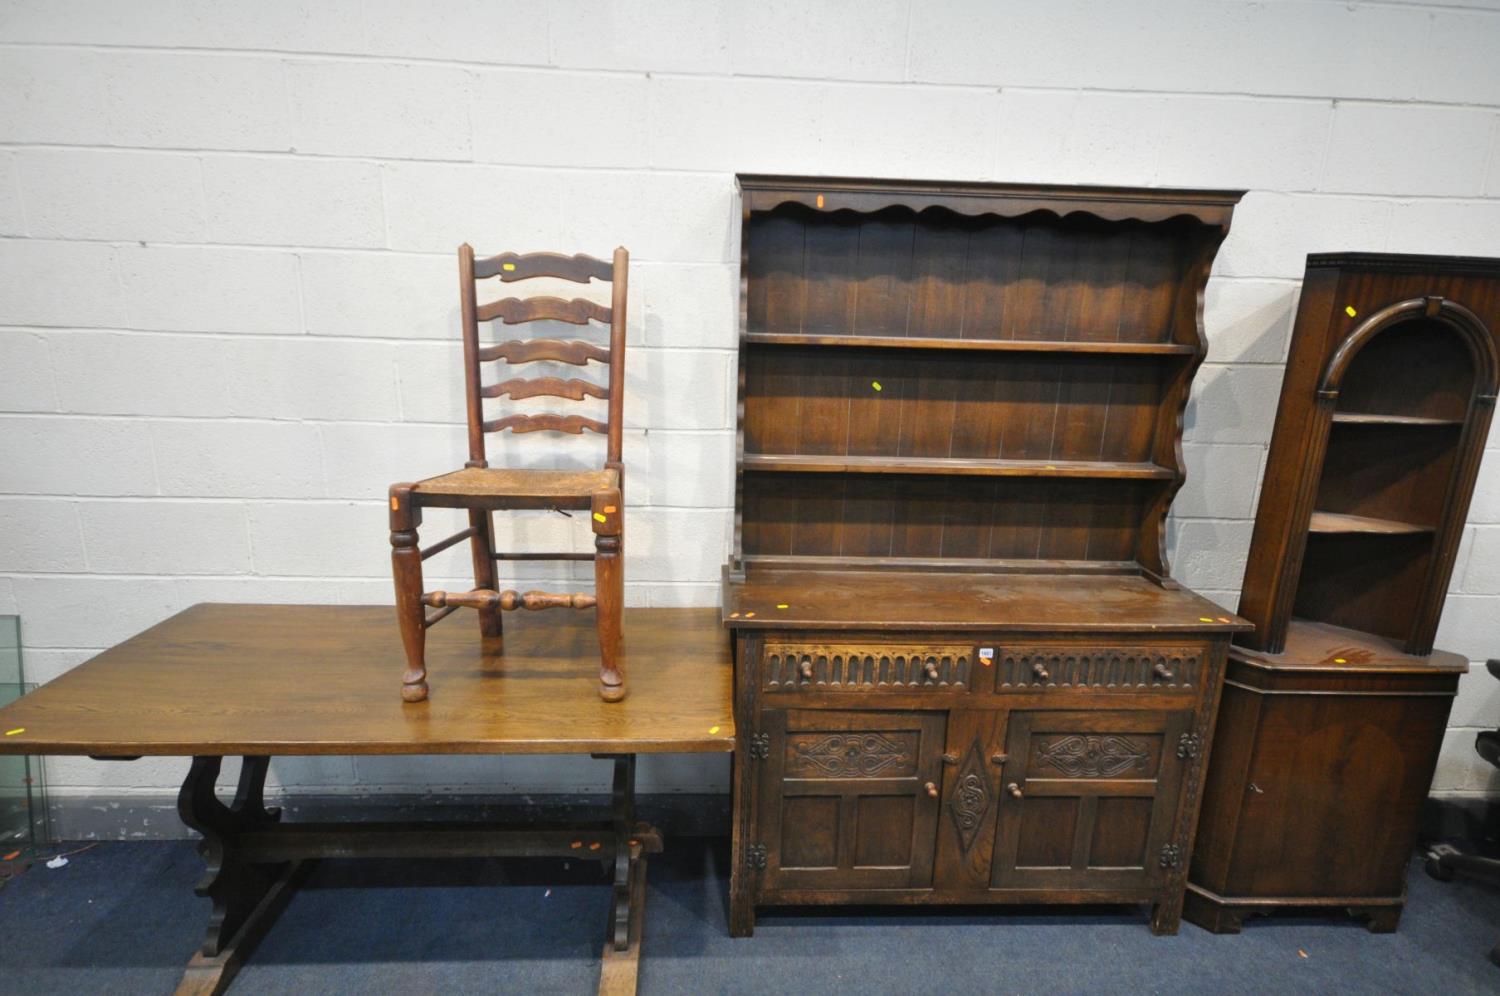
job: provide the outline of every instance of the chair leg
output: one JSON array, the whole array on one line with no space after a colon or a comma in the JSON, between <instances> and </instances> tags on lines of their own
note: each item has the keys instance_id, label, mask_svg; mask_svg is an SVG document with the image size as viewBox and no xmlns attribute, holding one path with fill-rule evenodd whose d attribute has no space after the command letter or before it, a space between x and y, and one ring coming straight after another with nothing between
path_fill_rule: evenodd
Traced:
<instances>
[{"instance_id":1,"label":"chair leg","mask_svg":"<svg viewBox=\"0 0 1500 996\"><path fill-rule=\"evenodd\" d=\"M390 490L390 515L393 577L395 590L396 611L408 666L403 678L402 697L406 702L420 702L428 697L428 689L425 662L425 610L423 602L422 556L418 543L418 527L421 521L420 509L412 503L411 484L394 485Z\"/></svg>"},{"instance_id":2,"label":"chair leg","mask_svg":"<svg viewBox=\"0 0 1500 996\"><path fill-rule=\"evenodd\" d=\"M592 498L592 522L596 546L595 569L596 620L601 654L600 695L606 701L612 702L622 700L626 695L625 678L619 661L622 624L623 594L622 548L623 544L623 503L619 489L595 492Z\"/></svg>"},{"instance_id":3,"label":"chair leg","mask_svg":"<svg viewBox=\"0 0 1500 996\"><path fill-rule=\"evenodd\" d=\"M491 513L487 510L471 509L469 513L469 521L475 532L471 542L471 550L474 570L475 588L483 590L497 590L497 584ZM479 608L478 613L482 638L497 637L502 634L502 611L498 608Z\"/></svg>"}]
</instances>

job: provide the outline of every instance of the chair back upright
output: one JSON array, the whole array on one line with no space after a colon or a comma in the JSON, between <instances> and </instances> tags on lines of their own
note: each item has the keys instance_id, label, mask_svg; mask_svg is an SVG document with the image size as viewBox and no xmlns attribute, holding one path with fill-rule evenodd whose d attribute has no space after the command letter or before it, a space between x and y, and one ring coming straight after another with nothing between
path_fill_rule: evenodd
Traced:
<instances>
[{"instance_id":1,"label":"chair back upright","mask_svg":"<svg viewBox=\"0 0 1500 996\"><path fill-rule=\"evenodd\" d=\"M459 263L469 451L468 467L487 467L485 434L502 431L520 433L544 431L580 434L586 429L606 436L606 466L622 472L622 437L628 250L616 247L612 262L581 254L570 256L548 252L521 254L510 252L476 260L472 247L466 243L459 247ZM554 296L507 297L481 305L477 299L477 281L493 277L509 283L540 277L552 277L584 284L594 279L611 282L611 304L607 307L586 298L567 299ZM610 326L608 348L587 341L540 338L503 340L486 345L479 344L479 323L497 320L507 326L542 320L560 321L582 326L593 320ZM601 421L578 414L510 414L486 420L482 401L507 397L513 401L540 396L576 401L593 398L607 401L606 419ZM483 365L498 360L512 366L543 360L586 366L591 359L609 367L605 385L579 378L515 377L484 384Z\"/></svg>"}]
</instances>

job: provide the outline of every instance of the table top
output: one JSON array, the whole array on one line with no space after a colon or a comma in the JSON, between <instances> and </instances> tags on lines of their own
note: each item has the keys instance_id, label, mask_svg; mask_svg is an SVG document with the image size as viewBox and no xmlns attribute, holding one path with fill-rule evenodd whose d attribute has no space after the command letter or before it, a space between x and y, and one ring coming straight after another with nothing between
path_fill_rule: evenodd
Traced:
<instances>
[{"instance_id":1,"label":"table top","mask_svg":"<svg viewBox=\"0 0 1500 996\"><path fill-rule=\"evenodd\" d=\"M1251 624L1212 602L1182 587L1166 587L1138 574L969 573L965 572L833 571L751 569L741 581L726 575L722 613L724 625L734 628L956 630L991 632L1044 632L1229 633L1252 628Z\"/></svg>"},{"instance_id":2,"label":"table top","mask_svg":"<svg viewBox=\"0 0 1500 996\"><path fill-rule=\"evenodd\" d=\"M558 611L506 613L504 636L484 644L472 613L458 614L427 631L430 700L408 705L399 697L405 660L393 609L388 607L197 604L60 676L0 711L0 754L193 755L686 753L734 750L731 645L715 608L625 608L621 656L629 690L623 702L605 704L598 696L598 651L593 612Z\"/></svg>"}]
</instances>

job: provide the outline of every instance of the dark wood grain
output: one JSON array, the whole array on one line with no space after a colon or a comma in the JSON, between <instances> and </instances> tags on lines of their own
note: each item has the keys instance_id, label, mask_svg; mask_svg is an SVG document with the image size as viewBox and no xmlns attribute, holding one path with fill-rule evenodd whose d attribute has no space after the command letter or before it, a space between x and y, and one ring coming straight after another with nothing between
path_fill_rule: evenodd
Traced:
<instances>
[{"instance_id":1,"label":"dark wood grain","mask_svg":"<svg viewBox=\"0 0 1500 996\"><path fill-rule=\"evenodd\" d=\"M595 539L595 584L598 601L597 633L600 649L600 695L606 701L618 701L626 695L624 662L621 656L621 615L624 603L623 586L623 563L624 507L622 494L619 487L596 491L591 497L591 526Z\"/></svg>"},{"instance_id":2,"label":"dark wood grain","mask_svg":"<svg viewBox=\"0 0 1500 996\"><path fill-rule=\"evenodd\" d=\"M1165 221L1187 215L1208 224L1226 224L1241 193L1215 190L1037 185L856 178L759 175L740 175L737 179L748 211L770 211L783 204L796 204L830 214L848 211L874 213L894 207L920 212L930 208L942 208L963 215L993 214L999 217L1023 217L1036 211L1061 215L1084 212L1109 221Z\"/></svg>"},{"instance_id":3,"label":"dark wood grain","mask_svg":"<svg viewBox=\"0 0 1500 996\"><path fill-rule=\"evenodd\" d=\"M780 332L755 332L745 336L746 343L756 345L803 345L825 347L870 347L886 349L915 349L990 352L1076 353L1111 355L1150 355L1163 356L1192 354L1193 348L1184 344L1155 342L1072 342L1053 339L1019 340L964 338L937 336L912 336L897 338L885 336L846 334L819 334Z\"/></svg>"},{"instance_id":4,"label":"dark wood grain","mask_svg":"<svg viewBox=\"0 0 1500 996\"><path fill-rule=\"evenodd\" d=\"M495 562L518 559L546 559L546 555L495 550L490 515L497 510L589 508L606 489L613 505L623 508L622 434L626 313L629 253L618 247L607 270L593 257L507 253L476 262L473 249L465 243L458 252L469 457L462 470L391 489L393 569L397 605L408 661L401 695L409 702L423 701L428 691L424 658L425 632L461 605L478 609L482 637L489 639L502 635L501 611L519 607L596 608L605 679L600 695L614 702L625 694L617 661L623 577L618 561L619 534L610 539L609 564L596 567L597 580L609 589L593 596L500 590ZM490 468L486 457L485 434L504 430L519 433L543 431L579 435L586 429L606 436L604 467L592 473ZM418 535L423 505L467 509L475 585L472 593L425 592L421 560L463 539L458 533L420 552ZM550 275L585 283L595 278L611 282L610 306L581 298L567 300L551 296L513 297L481 306L477 302L476 281L497 274L506 282ZM546 319L584 324L592 320L610 323L608 347L582 341L512 340L480 347L478 324L497 317L509 324ZM482 387L479 364L497 359L512 364L548 360L584 365L593 359L609 365L608 386L557 377L515 378ZM517 413L486 419L484 401L508 396L512 401L539 396L607 401L606 421L577 414ZM437 614L425 615L424 604L441 608ZM559 559L580 559L570 552Z\"/></svg>"},{"instance_id":5,"label":"dark wood grain","mask_svg":"<svg viewBox=\"0 0 1500 996\"><path fill-rule=\"evenodd\" d=\"M746 470L793 473L877 473L1020 477L1050 477L1164 479L1171 476L1172 472L1148 463L1064 460L992 460L938 457L835 456L746 453L741 464Z\"/></svg>"},{"instance_id":6,"label":"dark wood grain","mask_svg":"<svg viewBox=\"0 0 1500 996\"><path fill-rule=\"evenodd\" d=\"M1275 653L1282 649L1293 616L1396 634L1411 654L1430 652L1500 384L1500 351L1494 331L1500 321L1500 261L1458 257L1369 254L1310 255L1294 330L1240 604L1257 629L1242 645ZM1329 527L1366 534L1363 541L1329 540ZM1345 516L1384 521L1362 524Z\"/></svg>"},{"instance_id":7,"label":"dark wood grain","mask_svg":"<svg viewBox=\"0 0 1500 996\"><path fill-rule=\"evenodd\" d=\"M1183 589L1166 589L1138 575L1036 574L1001 574L946 572L771 570L751 570L744 582L727 587L723 610L725 623L737 629L792 627L810 629L940 630L957 628L968 631L1023 632L1145 629L1154 632L1236 632L1249 624L1207 599Z\"/></svg>"},{"instance_id":8,"label":"dark wood grain","mask_svg":"<svg viewBox=\"0 0 1500 996\"><path fill-rule=\"evenodd\" d=\"M1468 668L1463 658L1440 652L1421 657L1403 654L1392 642L1360 632L1296 621L1290 627L1286 652L1275 655L1233 647L1191 875L1193 893L1185 915L1211 931L1237 932L1245 917L1287 907L1316 906L1367 914L1378 907L1387 912L1372 922L1371 929L1393 929L1405 899L1405 875L1416 840L1418 819L1437 761L1459 675Z\"/></svg>"},{"instance_id":9,"label":"dark wood grain","mask_svg":"<svg viewBox=\"0 0 1500 996\"><path fill-rule=\"evenodd\" d=\"M741 434L747 456L738 479L735 561L769 551L861 557L952 555L997 544L1012 559L1028 549L1037 559L1138 559L1152 575L1165 578L1164 525L1171 498L1182 484L1181 419L1193 373L1205 349L1197 300L1228 217L1188 196L1180 213L1158 220L1106 220L1097 191L1084 191L1069 210L1065 188L987 188L996 210L983 210L971 185L951 203L925 210L891 197L873 210L819 209L816 193L793 179L775 193L771 178L751 177L746 222ZM1098 462L1101 478L1144 479L1116 465L1149 465L1154 491L1122 490L1118 501L1087 493L1076 508L1068 495L1022 491L989 503L979 518L952 514L944 500L915 492L892 502L859 480L786 490L788 480L760 488L747 473L797 467L796 458L854 456L847 473L874 473L882 457L890 473L1005 475L1038 464ZM1010 213L1009 196L1044 196L1057 213ZM834 186L875 197L877 184L835 181ZM948 186L896 183L891 190L945 192Z\"/></svg>"},{"instance_id":10,"label":"dark wood grain","mask_svg":"<svg viewBox=\"0 0 1500 996\"><path fill-rule=\"evenodd\" d=\"M508 396L514 401L539 396L559 397L579 401L587 397L607 399L609 395L608 387L575 378L542 377L538 378L514 378L481 388L481 395L486 398L496 398Z\"/></svg>"},{"instance_id":11,"label":"dark wood grain","mask_svg":"<svg viewBox=\"0 0 1500 996\"><path fill-rule=\"evenodd\" d=\"M478 307L475 312L479 321L487 321L499 318L508 325L541 320L560 321L584 326L590 321L609 323L611 319L610 309L595 302L583 298L566 299L550 296L537 296L528 298L504 298Z\"/></svg>"},{"instance_id":12,"label":"dark wood grain","mask_svg":"<svg viewBox=\"0 0 1500 996\"><path fill-rule=\"evenodd\" d=\"M613 270L611 262L583 254L569 256L558 253L543 252L524 254L507 252L475 261L474 273L477 280L498 276L504 283L536 277L554 277L587 284L591 279L612 280Z\"/></svg>"},{"instance_id":13,"label":"dark wood grain","mask_svg":"<svg viewBox=\"0 0 1500 996\"><path fill-rule=\"evenodd\" d=\"M1203 352L1201 293L1238 194L741 176L743 249L734 548L725 573L723 621L736 632L738 744L730 928L735 935L752 933L757 903L1149 902L1153 931L1176 931L1197 815L1198 793L1229 635L1248 624L1169 580L1162 524L1182 479L1182 412ZM1099 755L1125 755L1127 769L1059 774L1047 765Z\"/></svg>"},{"instance_id":14,"label":"dark wood grain","mask_svg":"<svg viewBox=\"0 0 1500 996\"><path fill-rule=\"evenodd\" d=\"M517 433L541 431L552 431L578 435L585 430L607 435L608 427L606 423L579 415L563 415L552 413L541 413L533 415L510 415L482 423L486 432L507 430Z\"/></svg>"},{"instance_id":15,"label":"dark wood grain","mask_svg":"<svg viewBox=\"0 0 1500 996\"><path fill-rule=\"evenodd\" d=\"M1500 320L1500 260L1366 254L1309 256L1243 586L1240 609L1256 628L1236 636L1203 809L1202 847L1194 859L1188 916L1212 931L1236 932L1247 915L1293 906L1337 907L1368 918L1371 931L1393 931L1405 900L1405 875L1464 659L1432 647L1500 380L1494 329Z\"/></svg>"},{"instance_id":16,"label":"dark wood grain","mask_svg":"<svg viewBox=\"0 0 1500 996\"><path fill-rule=\"evenodd\" d=\"M592 360L608 363L612 360L609 349L584 341L565 341L546 339L529 340L513 340L480 348L477 352L478 359L482 361L503 360L508 363L515 364L544 360L583 365Z\"/></svg>"},{"instance_id":17,"label":"dark wood grain","mask_svg":"<svg viewBox=\"0 0 1500 996\"><path fill-rule=\"evenodd\" d=\"M728 752L734 743L730 644L715 609L623 609L620 661L630 674L630 694L622 703L600 701L598 637L590 613L537 613L508 617L502 641L481 644L467 628L436 627L427 636L427 661L441 676L427 702L406 705L391 693L390 676L405 663L396 620L388 606L202 605L186 610L83 664L0 711L4 727L25 732L0 739L0 753L98 755L567 753Z\"/></svg>"}]
</instances>

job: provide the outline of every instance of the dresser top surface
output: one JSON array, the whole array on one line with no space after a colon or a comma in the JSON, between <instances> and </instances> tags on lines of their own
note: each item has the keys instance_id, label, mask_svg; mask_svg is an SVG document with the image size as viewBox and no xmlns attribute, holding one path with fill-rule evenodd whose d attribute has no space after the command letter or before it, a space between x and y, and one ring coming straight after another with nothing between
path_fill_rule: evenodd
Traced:
<instances>
[{"instance_id":1,"label":"dresser top surface","mask_svg":"<svg viewBox=\"0 0 1500 996\"><path fill-rule=\"evenodd\" d=\"M1271 654L1238 646L1231 646L1231 658L1270 671L1307 671L1349 673L1405 673L1464 672L1468 670L1468 662L1463 656L1438 649L1428 656L1416 656L1403 653L1396 641L1379 635L1324 623L1294 618L1289 624L1283 653Z\"/></svg>"},{"instance_id":2,"label":"dresser top surface","mask_svg":"<svg viewBox=\"0 0 1500 996\"><path fill-rule=\"evenodd\" d=\"M743 580L725 577L722 621L730 628L872 630L965 630L992 632L1228 633L1249 628L1249 624L1224 608L1184 588L1166 588L1141 575L864 571L758 570L752 567Z\"/></svg>"}]
</instances>

